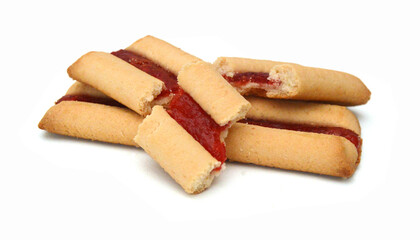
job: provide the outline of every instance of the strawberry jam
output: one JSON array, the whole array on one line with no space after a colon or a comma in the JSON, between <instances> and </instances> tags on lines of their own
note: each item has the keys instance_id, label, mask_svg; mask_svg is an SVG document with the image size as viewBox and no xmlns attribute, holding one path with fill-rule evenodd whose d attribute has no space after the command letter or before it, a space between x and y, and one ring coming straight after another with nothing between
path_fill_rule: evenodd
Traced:
<instances>
[{"instance_id":1,"label":"strawberry jam","mask_svg":"<svg viewBox=\"0 0 420 240\"><path fill-rule=\"evenodd\" d=\"M125 50L120 50L110 53L115 56L127 62L150 75L164 82L165 83L165 87L157 98L160 98L168 96L172 93L175 93L179 88L176 75L168 71L162 67L158 65L152 61L144 57L129 51Z\"/></svg>"},{"instance_id":2,"label":"strawberry jam","mask_svg":"<svg viewBox=\"0 0 420 240\"><path fill-rule=\"evenodd\" d=\"M359 156L361 152L361 148L362 140L359 135L352 131L351 130L339 127L330 127L314 126L302 124L297 124L287 123L272 121L261 120L249 119L244 119L239 122L256 125L264 127L291 130L296 131L316 133L333 135L338 136L344 137L355 145L359 154Z\"/></svg>"},{"instance_id":3,"label":"strawberry jam","mask_svg":"<svg viewBox=\"0 0 420 240\"><path fill-rule=\"evenodd\" d=\"M173 98L169 105L168 114L174 119L197 141L216 159L222 163L226 160L226 152L224 143L220 140L221 132L225 130L228 126L219 126L200 106L192 97L182 90L180 90Z\"/></svg>"},{"instance_id":4,"label":"strawberry jam","mask_svg":"<svg viewBox=\"0 0 420 240\"><path fill-rule=\"evenodd\" d=\"M216 159L223 163L226 159L226 152L224 143L220 140L221 132L225 130L228 126L219 126L201 107L194 99L180 88L178 84L176 75L170 72L146 58L126 50L121 50L110 53L129 63L141 70L158 79L165 83L165 88L157 98L165 97L172 93L174 96L169 105L167 112L197 141Z\"/></svg>"},{"instance_id":5,"label":"strawberry jam","mask_svg":"<svg viewBox=\"0 0 420 240\"><path fill-rule=\"evenodd\" d=\"M57 104L63 101L78 101L94 103L100 104L125 108L125 106L124 106L118 102L110 98L98 97L91 96L85 95L66 95L56 101L56 105Z\"/></svg>"},{"instance_id":6,"label":"strawberry jam","mask_svg":"<svg viewBox=\"0 0 420 240\"><path fill-rule=\"evenodd\" d=\"M154 100L172 95L173 97L169 104L167 113L175 120L198 142L217 160L223 164L226 159L226 149L224 144L221 140L221 134L228 126L219 126L201 107L192 97L182 90L178 84L176 75L155 63L149 59L135 53L125 50L121 50L110 53L123 60L144 72L164 82L164 87L161 94ZM57 101L56 104L65 101L81 101L104 104L114 106L122 106L119 103L111 99L80 95L66 95ZM212 170L217 172L221 167Z\"/></svg>"},{"instance_id":7,"label":"strawberry jam","mask_svg":"<svg viewBox=\"0 0 420 240\"><path fill-rule=\"evenodd\" d=\"M178 84L176 75L168 71L147 58L126 50L119 50L110 54L112 54L165 83L165 87L161 93L156 99L168 96L174 94L167 111L170 115L173 118L197 141L216 159L223 163L226 159L226 152L224 143L220 139L221 132L225 130L228 126L219 126L201 107L194 99L180 88ZM214 170L219 170L220 168Z\"/></svg>"},{"instance_id":8,"label":"strawberry jam","mask_svg":"<svg viewBox=\"0 0 420 240\"><path fill-rule=\"evenodd\" d=\"M279 85L282 83L280 82L274 82L269 80L269 73L259 72L245 72L241 73L235 73L232 78L226 75L222 76L231 84L238 87L245 85L249 83L256 83L262 85Z\"/></svg>"}]
</instances>

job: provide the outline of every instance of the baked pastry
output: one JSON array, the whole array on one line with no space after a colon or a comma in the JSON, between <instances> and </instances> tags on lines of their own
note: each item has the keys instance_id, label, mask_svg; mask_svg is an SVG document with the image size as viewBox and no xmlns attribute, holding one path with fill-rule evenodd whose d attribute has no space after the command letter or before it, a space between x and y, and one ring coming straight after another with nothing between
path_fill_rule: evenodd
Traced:
<instances>
[{"instance_id":1,"label":"baked pastry","mask_svg":"<svg viewBox=\"0 0 420 240\"><path fill-rule=\"evenodd\" d=\"M360 127L356 118L347 108L333 105L293 101L264 99L256 97L246 97L252 106L242 123L235 123L229 131L229 136L226 141L227 157L232 161L244 162L253 164L341 177L350 177L354 172L360 160L361 148ZM127 110L120 107L110 106L103 107L99 104L91 103L83 103L92 106L81 111L77 110L67 113L73 108L78 108L78 103L70 100L82 101L86 99L76 97L67 99L51 108L45 115L38 126L50 132L101 141L119 143L136 146L132 138L137 134L137 126L143 118L132 112L135 117L129 117L125 115ZM79 94L83 96L92 96L91 100L96 96L100 96L100 92L88 86L76 82L66 94ZM283 129L264 127L264 123L279 124ZM106 138L102 137L104 131L117 133L109 135L113 138ZM337 130L348 134L343 137L333 135ZM118 121L110 127L108 121ZM90 127L91 125L104 127ZM122 125L119 121L125 121ZM124 130L124 134L118 134ZM286 130L292 128L296 130Z\"/></svg>"},{"instance_id":2,"label":"baked pastry","mask_svg":"<svg viewBox=\"0 0 420 240\"><path fill-rule=\"evenodd\" d=\"M265 99L254 97L247 97L252 106L245 119L236 124L230 129L228 138L226 140L228 160L284 169L301 171L340 177L348 177L352 176L360 161L362 140L360 136L361 131L358 120L349 110L342 106L292 101L280 101L272 99Z\"/></svg>"},{"instance_id":3,"label":"baked pastry","mask_svg":"<svg viewBox=\"0 0 420 240\"><path fill-rule=\"evenodd\" d=\"M176 77L181 67L186 64L192 62L201 60L175 47L164 41L151 36L147 36L134 43L126 49L110 53L98 52L90 52L84 55L68 68L68 73L70 77L93 87L131 109L144 116L150 113L151 109L154 105L163 105L169 102L174 92L178 90L178 86Z\"/></svg>"},{"instance_id":4,"label":"baked pastry","mask_svg":"<svg viewBox=\"0 0 420 240\"><path fill-rule=\"evenodd\" d=\"M135 138L136 142L147 152L189 193L198 193L207 188L226 159L226 153L225 146L223 141L227 134L227 129L236 121L244 117L251 105L215 70L213 65L205 62L157 38L148 36L137 41L125 50L120 50L110 54L97 52L88 53L75 62L68 70L69 76L76 80L83 82L102 92L143 116L150 113L151 108L155 109L139 127L140 134ZM177 155L173 153L166 154L167 148L177 142L194 142L192 146L182 145L185 151ZM191 172L188 166L181 165L191 160L191 166L204 161L205 165L199 165ZM186 152L188 151L201 152L198 161ZM148 131L149 125L156 126L152 132ZM168 112L158 105L164 105L168 107ZM171 134L174 130L178 134ZM156 142L154 137L160 138ZM192 147L198 148L191 151ZM165 125L171 125L170 129Z\"/></svg>"},{"instance_id":5,"label":"baked pastry","mask_svg":"<svg viewBox=\"0 0 420 240\"><path fill-rule=\"evenodd\" d=\"M87 84L95 88L121 103L140 114L144 115L150 112L152 102L162 91L164 83L144 72L139 70L133 66L109 53L99 52L89 52L83 56L68 68L68 72L69 76L76 80Z\"/></svg>"},{"instance_id":6,"label":"baked pastry","mask_svg":"<svg viewBox=\"0 0 420 240\"><path fill-rule=\"evenodd\" d=\"M227 129L236 121L244 117L250 107L249 103L219 75L211 64L199 61L184 65L178 76L178 82L182 88L174 95L166 111L162 106L154 106L151 115L147 116L139 126L135 141L141 147L170 174L173 179L182 186L187 193L199 193L207 188L223 166L226 159L226 153L224 139L227 135Z\"/></svg>"},{"instance_id":7,"label":"baked pastry","mask_svg":"<svg viewBox=\"0 0 420 240\"><path fill-rule=\"evenodd\" d=\"M73 99L69 98L58 103L50 108L46 113L38 125L39 128L57 134L92 140L119 144L137 146L133 140L134 136L136 135L138 126L144 118L125 107L119 107L107 105L100 103L86 102L85 98Z\"/></svg>"},{"instance_id":8,"label":"baked pastry","mask_svg":"<svg viewBox=\"0 0 420 240\"><path fill-rule=\"evenodd\" d=\"M133 140L137 132L138 126L144 118L133 111L120 104L99 91L88 85L79 82L75 82L69 89L64 96L57 101L45 114L39 123L38 127L49 132L78 138L134 146L138 146Z\"/></svg>"},{"instance_id":9,"label":"baked pastry","mask_svg":"<svg viewBox=\"0 0 420 240\"><path fill-rule=\"evenodd\" d=\"M222 143L219 131L219 146L215 147L211 146L217 156L213 155L207 150L188 132L173 118L165 110L162 106L154 106L151 115L147 116L143 122L139 125L138 132L133 140L140 145L176 182L182 186L187 193L199 193L209 187L215 177L220 171L221 167L225 160L226 150L218 151ZM221 127L220 130L224 131L226 128Z\"/></svg>"},{"instance_id":10,"label":"baked pastry","mask_svg":"<svg viewBox=\"0 0 420 240\"><path fill-rule=\"evenodd\" d=\"M259 60L243 58L227 57L220 57L213 63L228 82L232 84L241 94L259 96L270 98L283 99L290 99L316 101L320 101L349 106L364 104L369 100L371 94L369 90L360 79L352 75L342 72L331 70L302 66L297 64L264 60Z\"/></svg>"}]
</instances>

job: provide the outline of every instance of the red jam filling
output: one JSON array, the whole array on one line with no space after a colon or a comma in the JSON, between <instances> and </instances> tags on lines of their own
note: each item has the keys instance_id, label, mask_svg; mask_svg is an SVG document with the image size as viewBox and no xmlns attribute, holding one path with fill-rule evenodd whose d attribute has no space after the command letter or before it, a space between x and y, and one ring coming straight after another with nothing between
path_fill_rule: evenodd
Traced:
<instances>
[{"instance_id":1,"label":"red jam filling","mask_svg":"<svg viewBox=\"0 0 420 240\"><path fill-rule=\"evenodd\" d=\"M170 72L146 58L126 50L119 50L110 54L112 54L165 83L165 87L161 93L156 99L168 96L172 93L174 96L169 105L167 111L173 119L174 119L217 160L223 163L226 159L226 153L225 146L220 139L221 132L227 128L227 126L220 126L202 109L200 105L193 100L193 98L183 91L178 84L176 75ZM221 169L219 168L213 170L216 171Z\"/></svg>"},{"instance_id":2,"label":"red jam filling","mask_svg":"<svg viewBox=\"0 0 420 240\"><path fill-rule=\"evenodd\" d=\"M169 109L167 111L171 117L177 121L189 134L205 148L212 156L223 164L226 159L226 151L224 143L220 140L221 132L225 130L228 126L219 126L200 106L193 98L181 89L173 98L169 105ZM217 168L216 171L221 168Z\"/></svg>"},{"instance_id":3,"label":"red jam filling","mask_svg":"<svg viewBox=\"0 0 420 240\"><path fill-rule=\"evenodd\" d=\"M239 87L245 85L249 83L255 83L263 85L279 85L282 83L280 82L275 82L268 80L269 74L270 73L258 72L245 72L241 73L235 73L232 78L226 75L222 76L231 84Z\"/></svg>"},{"instance_id":4,"label":"red jam filling","mask_svg":"<svg viewBox=\"0 0 420 240\"><path fill-rule=\"evenodd\" d=\"M125 106L114 100L110 98L97 97L85 95L66 95L56 101L56 105L57 104L63 101L78 101L94 103L100 104L125 108Z\"/></svg>"},{"instance_id":5,"label":"red jam filling","mask_svg":"<svg viewBox=\"0 0 420 240\"><path fill-rule=\"evenodd\" d=\"M329 127L315 126L300 124L285 123L281 122L270 121L250 119L245 119L240 121L240 122L272 128L292 130L294 131L309 132L316 133L333 135L340 136L345 138L354 144L360 156L361 150L361 145L362 141L358 134L348 129L343 128L339 127Z\"/></svg>"},{"instance_id":6,"label":"red jam filling","mask_svg":"<svg viewBox=\"0 0 420 240\"><path fill-rule=\"evenodd\" d=\"M110 53L129 63L141 70L158 79L165 83L165 88L157 98L165 97L172 93L175 94L169 105L167 112L197 141L216 159L223 163L226 159L226 152L224 143L220 139L221 132L227 128L227 126L220 126L203 110L199 104L195 102L193 98L183 91L178 84L176 75L170 72L146 58L126 50L121 50ZM219 168L215 169L216 172Z\"/></svg>"},{"instance_id":7,"label":"red jam filling","mask_svg":"<svg viewBox=\"0 0 420 240\"><path fill-rule=\"evenodd\" d=\"M168 71L162 67L156 64L152 61L144 57L129 51L125 50L121 50L110 53L115 56L127 62L150 75L164 82L165 83L165 87L157 98L158 99L164 97L169 96L169 94L177 92L179 88L176 75Z\"/></svg>"}]
</instances>

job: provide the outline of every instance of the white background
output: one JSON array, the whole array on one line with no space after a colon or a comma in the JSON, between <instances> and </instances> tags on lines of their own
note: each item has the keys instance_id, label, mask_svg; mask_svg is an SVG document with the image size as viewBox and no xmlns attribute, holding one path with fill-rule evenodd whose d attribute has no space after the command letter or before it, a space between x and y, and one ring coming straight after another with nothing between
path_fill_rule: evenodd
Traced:
<instances>
[{"instance_id":1,"label":"white background","mask_svg":"<svg viewBox=\"0 0 420 240\"><path fill-rule=\"evenodd\" d=\"M415 1L241 1L236 3L225 1L164 1L2 1L0 5L1 43L1 74L0 239L149 239L181 237L185 239L366 239L419 239L419 130L419 36L420 10ZM362 161L354 176L347 180L282 170L232 163L207 191L195 196L187 195L158 165L140 149L75 139L45 133L36 127L45 112L72 84L66 73L67 66L89 50L111 51L121 49L147 34L155 35L211 63L219 56L234 56L285 61L349 72L361 78L373 93L368 105L352 108L360 119L364 141Z\"/></svg>"}]
</instances>

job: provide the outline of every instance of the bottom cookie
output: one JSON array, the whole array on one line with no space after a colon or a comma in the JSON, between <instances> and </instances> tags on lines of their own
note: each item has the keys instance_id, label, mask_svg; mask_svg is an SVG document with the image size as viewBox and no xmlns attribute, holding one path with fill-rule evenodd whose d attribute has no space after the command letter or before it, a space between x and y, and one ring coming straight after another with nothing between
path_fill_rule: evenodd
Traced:
<instances>
[{"instance_id":1,"label":"bottom cookie","mask_svg":"<svg viewBox=\"0 0 420 240\"><path fill-rule=\"evenodd\" d=\"M227 156L229 160L259 165L340 177L348 177L352 176L357 167L360 157L360 152L354 144L344 137L335 135L296 131L266 127L243 123L237 123L232 126L229 136L226 141ZM137 132L138 126L144 119L132 111L124 108L93 103L73 101L63 101L50 108L39 124L40 128L53 133L87 139L127 145L138 146L133 140ZM294 116L299 116L299 111L304 118L315 122L327 122L332 119L341 126L345 126L359 133L357 120L350 115L342 119L349 111L341 107L337 109L333 106L322 104L313 104L308 108L292 108L295 112ZM270 108L285 111L286 107L297 103L282 102L280 106L270 101ZM253 117L257 116L258 111L251 110L249 115ZM251 99L256 109L261 103ZM287 117L287 114L275 114L280 115ZM319 120L320 115L323 119Z\"/></svg>"}]
</instances>

